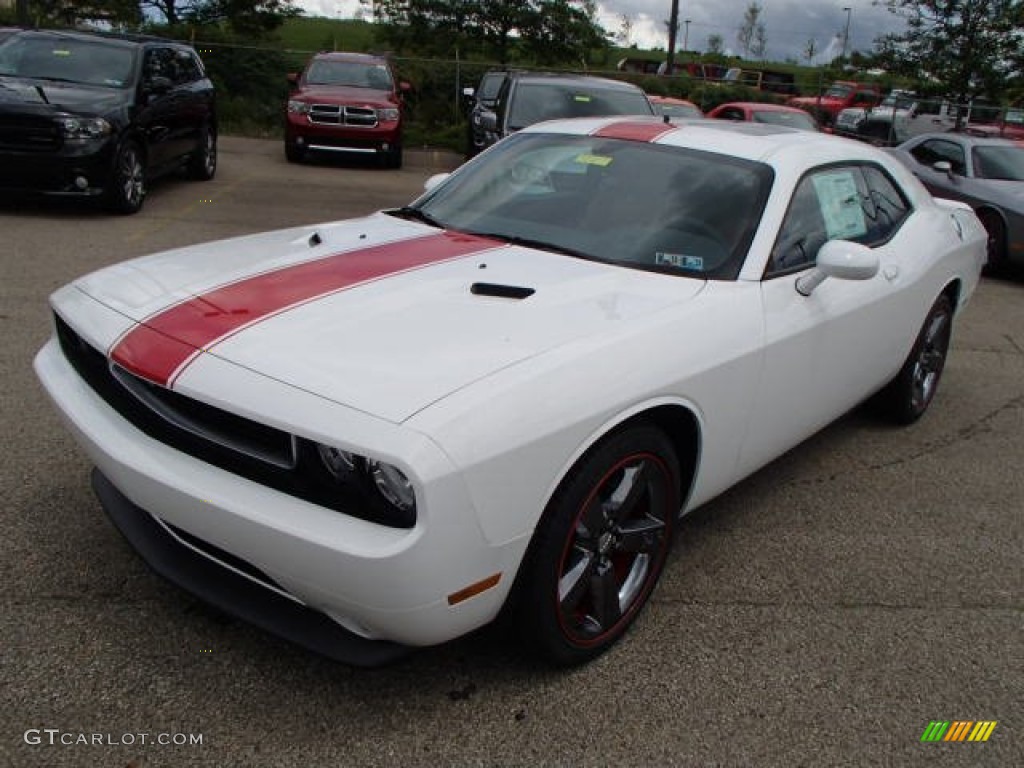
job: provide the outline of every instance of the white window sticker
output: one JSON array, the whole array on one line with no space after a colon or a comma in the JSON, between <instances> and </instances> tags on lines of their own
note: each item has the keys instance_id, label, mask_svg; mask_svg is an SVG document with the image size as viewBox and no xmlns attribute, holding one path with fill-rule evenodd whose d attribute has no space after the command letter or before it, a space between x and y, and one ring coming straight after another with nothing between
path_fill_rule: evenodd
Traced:
<instances>
[{"instance_id":1,"label":"white window sticker","mask_svg":"<svg viewBox=\"0 0 1024 768\"><path fill-rule=\"evenodd\" d=\"M855 179L852 171L835 171L814 176L813 181L817 194L822 215L825 223L828 239L848 239L862 236L868 231Z\"/></svg>"}]
</instances>

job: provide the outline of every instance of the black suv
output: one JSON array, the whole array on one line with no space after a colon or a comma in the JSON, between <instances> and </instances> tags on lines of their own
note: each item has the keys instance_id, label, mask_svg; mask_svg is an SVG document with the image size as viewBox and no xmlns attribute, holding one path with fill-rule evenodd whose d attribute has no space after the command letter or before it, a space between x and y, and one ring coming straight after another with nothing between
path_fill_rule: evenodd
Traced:
<instances>
[{"instance_id":1,"label":"black suv","mask_svg":"<svg viewBox=\"0 0 1024 768\"><path fill-rule=\"evenodd\" d=\"M189 46L161 39L77 32L23 30L0 42L0 190L102 199L112 211L135 214L143 204L148 179L184 167L192 178L206 181L214 177L217 161L217 126L214 89L196 52Z\"/></svg>"},{"instance_id":2,"label":"black suv","mask_svg":"<svg viewBox=\"0 0 1024 768\"><path fill-rule=\"evenodd\" d=\"M476 101L470 115L470 145L467 153L471 155L488 147L505 136L535 123L553 119L621 115L651 115L655 113L644 92L635 85L614 80L582 75L511 71L487 73L475 95ZM497 84L497 94L492 97L489 91Z\"/></svg>"}]
</instances>

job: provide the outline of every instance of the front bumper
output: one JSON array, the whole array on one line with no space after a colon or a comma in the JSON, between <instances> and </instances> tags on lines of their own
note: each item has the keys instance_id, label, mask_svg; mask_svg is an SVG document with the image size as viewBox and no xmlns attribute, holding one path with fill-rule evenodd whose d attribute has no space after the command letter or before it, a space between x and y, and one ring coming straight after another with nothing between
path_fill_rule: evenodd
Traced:
<instances>
[{"instance_id":1,"label":"front bumper","mask_svg":"<svg viewBox=\"0 0 1024 768\"><path fill-rule=\"evenodd\" d=\"M376 666L397 660L411 651L409 647L385 641L369 640L345 629L322 614L311 610L281 595L270 593L249 579L212 561L126 498L97 468L92 475L93 488L104 509L121 533L154 571L178 586L226 612L328 658L358 666Z\"/></svg>"},{"instance_id":2,"label":"front bumper","mask_svg":"<svg viewBox=\"0 0 1024 768\"><path fill-rule=\"evenodd\" d=\"M113 166L114 144L112 138L78 143L67 143L52 151L29 152L5 149L0 151L0 190L39 193L50 195L82 197L93 197L101 195L109 184Z\"/></svg>"},{"instance_id":3,"label":"front bumper","mask_svg":"<svg viewBox=\"0 0 1024 768\"><path fill-rule=\"evenodd\" d=\"M417 524L411 529L391 528L346 515L281 492L189 456L141 432L95 393L66 359L57 340L52 338L36 356L35 371L66 423L106 480L100 483L104 505L151 565L189 590L265 628L323 653L323 642L307 642L306 632L284 633L277 619L253 616L252 605L260 603L233 588L221 591L195 584L238 577L249 581L269 607L283 599L364 639L419 647L447 641L488 623L497 615L510 587L527 542L521 539L494 545L485 539L458 472L432 472L423 485ZM147 521L135 526L150 531L156 526L210 564L196 579L182 580L154 561L150 546L139 546L122 521L129 515L144 515ZM496 573L502 574L496 587L454 605L449 596ZM331 656L360 664L360 654L349 655L347 640ZM322 410L320 418L344 429L340 413ZM374 659L397 651L386 646L369 654ZM275 399L288 398L287 387ZM363 429L353 421L352 432Z\"/></svg>"},{"instance_id":4,"label":"front bumper","mask_svg":"<svg viewBox=\"0 0 1024 768\"><path fill-rule=\"evenodd\" d=\"M305 115L288 113L286 117L286 142L301 148L320 151L374 154L392 151L401 144L402 130L401 121L382 121L374 127L366 127L312 123Z\"/></svg>"}]
</instances>

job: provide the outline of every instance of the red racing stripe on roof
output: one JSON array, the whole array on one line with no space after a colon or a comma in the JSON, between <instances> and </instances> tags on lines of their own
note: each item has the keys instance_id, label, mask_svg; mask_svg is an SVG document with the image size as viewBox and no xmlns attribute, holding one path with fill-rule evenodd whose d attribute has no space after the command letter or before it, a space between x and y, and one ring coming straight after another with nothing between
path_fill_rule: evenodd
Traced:
<instances>
[{"instance_id":1,"label":"red racing stripe on roof","mask_svg":"<svg viewBox=\"0 0 1024 768\"><path fill-rule=\"evenodd\" d=\"M642 121L620 121L605 126L592 134L597 137L629 140L645 142L653 142L665 135L678 129L678 126L658 122Z\"/></svg>"},{"instance_id":2,"label":"red racing stripe on roof","mask_svg":"<svg viewBox=\"0 0 1024 768\"><path fill-rule=\"evenodd\" d=\"M440 233L341 253L263 273L216 288L155 314L130 330L113 345L109 354L113 362L134 374L162 386L171 386L189 364L200 354L248 326L319 298L383 278L497 247L498 243L484 238L453 233Z\"/></svg>"}]
</instances>

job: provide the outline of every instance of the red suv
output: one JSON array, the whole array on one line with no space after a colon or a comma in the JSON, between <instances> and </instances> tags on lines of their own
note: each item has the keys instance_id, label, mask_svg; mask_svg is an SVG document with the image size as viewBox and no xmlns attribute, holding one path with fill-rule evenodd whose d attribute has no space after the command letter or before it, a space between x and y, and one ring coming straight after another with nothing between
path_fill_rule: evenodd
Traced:
<instances>
[{"instance_id":1,"label":"red suv","mask_svg":"<svg viewBox=\"0 0 1024 768\"><path fill-rule=\"evenodd\" d=\"M350 53L320 53L313 57L301 75L291 74L287 77L293 89L286 104L285 154L290 162L300 162L309 151L367 154L377 155L386 167L401 168L402 161L403 93L409 89L408 83L398 83L387 59L373 55Z\"/></svg>"}]
</instances>

